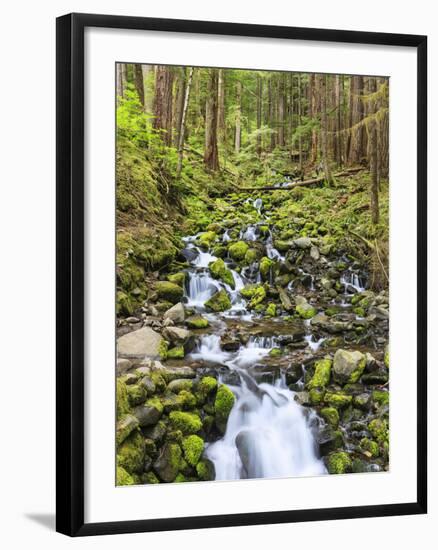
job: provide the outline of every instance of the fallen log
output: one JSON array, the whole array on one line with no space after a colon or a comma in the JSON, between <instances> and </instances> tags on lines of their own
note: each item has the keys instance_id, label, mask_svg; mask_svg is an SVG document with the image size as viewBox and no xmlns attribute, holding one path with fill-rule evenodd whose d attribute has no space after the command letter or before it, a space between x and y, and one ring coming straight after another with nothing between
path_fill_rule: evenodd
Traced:
<instances>
[{"instance_id":1,"label":"fallen log","mask_svg":"<svg viewBox=\"0 0 438 550\"><path fill-rule=\"evenodd\" d=\"M322 176L306 180L294 182L285 187L274 186L276 185L258 187L254 186L244 187L239 187L239 191L262 191L285 190L289 190L301 186L305 186L323 182L325 180L325 176ZM358 167L354 168L351 168L335 174L332 176L335 178L345 177L363 170L363 167Z\"/></svg>"}]
</instances>

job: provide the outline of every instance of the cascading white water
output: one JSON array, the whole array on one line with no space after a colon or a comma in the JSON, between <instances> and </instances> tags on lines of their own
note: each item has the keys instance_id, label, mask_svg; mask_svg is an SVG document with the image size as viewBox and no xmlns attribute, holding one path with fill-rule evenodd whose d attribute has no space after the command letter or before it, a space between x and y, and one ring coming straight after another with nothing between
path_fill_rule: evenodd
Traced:
<instances>
[{"instance_id":1,"label":"cascading white water","mask_svg":"<svg viewBox=\"0 0 438 550\"><path fill-rule=\"evenodd\" d=\"M343 273L340 279L340 284L344 285L345 293L349 295L349 289L354 288L358 292L364 292L365 288L361 279L359 275L350 270L344 273Z\"/></svg>"},{"instance_id":2,"label":"cascading white water","mask_svg":"<svg viewBox=\"0 0 438 550\"><path fill-rule=\"evenodd\" d=\"M187 300L187 305L191 307L196 307L203 308L206 301L210 299L214 293L218 291L221 287L217 280L213 279L206 271L197 271L195 272L189 273L189 278L186 291Z\"/></svg>"},{"instance_id":3,"label":"cascading white water","mask_svg":"<svg viewBox=\"0 0 438 550\"><path fill-rule=\"evenodd\" d=\"M253 204L254 208L258 211L259 215L261 214L261 210L263 203L261 198L256 198L258 199L255 199Z\"/></svg>"},{"instance_id":4,"label":"cascading white water","mask_svg":"<svg viewBox=\"0 0 438 550\"><path fill-rule=\"evenodd\" d=\"M256 241L257 239L257 235L256 230L257 232L257 227L253 225L249 225L246 229L246 230L241 232L240 237L242 240L247 241Z\"/></svg>"}]
</instances>

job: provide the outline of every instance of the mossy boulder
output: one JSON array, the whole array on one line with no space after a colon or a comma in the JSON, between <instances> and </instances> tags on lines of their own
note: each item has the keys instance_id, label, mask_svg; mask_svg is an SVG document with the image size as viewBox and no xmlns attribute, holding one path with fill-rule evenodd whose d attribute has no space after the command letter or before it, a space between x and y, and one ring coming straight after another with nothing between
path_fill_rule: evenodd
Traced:
<instances>
[{"instance_id":1,"label":"mossy boulder","mask_svg":"<svg viewBox=\"0 0 438 550\"><path fill-rule=\"evenodd\" d=\"M142 482L145 484L156 484L160 483L160 481L154 472L150 471L143 474L142 478Z\"/></svg>"},{"instance_id":2,"label":"mossy boulder","mask_svg":"<svg viewBox=\"0 0 438 550\"><path fill-rule=\"evenodd\" d=\"M370 433L371 433L373 437L378 443L383 444L388 441L389 435L387 423L384 419L377 418L370 421L368 425L368 429Z\"/></svg>"},{"instance_id":3,"label":"mossy boulder","mask_svg":"<svg viewBox=\"0 0 438 550\"><path fill-rule=\"evenodd\" d=\"M239 241L229 246L228 251L230 258L237 262L243 261L247 252L249 248L247 244L243 241Z\"/></svg>"},{"instance_id":4,"label":"mossy boulder","mask_svg":"<svg viewBox=\"0 0 438 550\"><path fill-rule=\"evenodd\" d=\"M247 251L244 258L245 265L249 265L256 262L258 260L259 254L257 250L258 249L251 248L247 250Z\"/></svg>"},{"instance_id":5,"label":"mossy boulder","mask_svg":"<svg viewBox=\"0 0 438 550\"><path fill-rule=\"evenodd\" d=\"M122 467L121 466L117 466L116 479L116 486L134 485L134 480L132 476Z\"/></svg>"},{"instance_id":6,"label":"mossy boulder","mask_svg":"<svg viewBox=\"0 0 438 550\"><path fill-rule=\"evenodd\" d=\"M169 414L170 423L172 427L177 430L181 430L182 433L186 435L190 434L194 434L200 431L202 427L202 422L198 414L193 413L178 411L174 411Z\"/></svg>"},{"instance_id":7,"label":"mossy boulder","mask_svg":"<svg viewBox=\"0 0 438 550\"><path fill-rule=\"evenodd\" d=\"M227 284L233 289L235 288L235 283L234 278L232 273L226 266L225 262L220 258L209 264L209 271L213 278L220 280Z\"/></svg>"},{"instance_id":8,"label":"mossy boulder","mask_svg":"<svg viewBox=\"0 0 438 550\"><path fill-rule=\"evenodd\" d=\"M200 437L196 435L189 435L183 439L182 444L185 459L189 465L194 466L198 463L202 455L204 448L204 440Z\"/></svg>"},{"instance_id":9,"label":"mossy boulder","mask_svg":"<svg viewBox=\"0 0 438 550\"><path fill-rule=\"evenodd\" d=\"M201 459L196 466L196 471L198 476L200 480L205 481L211 481L215 479L215 468L213 463L208 459Z\"/></svg>"},{"instance_id":10,"label":"mossy boulder","mask_svg":"<svg viewBox=\"0 0 438 550\"><path fill-rule=\"evenodd\" d=\"M249 301L249 307L252 309L263 302L266 297L266 291L263 285L259 284L249 284L240 290L241 296Z\"/></svg>"},{"instance_id":11,"label":"mossy boulder","mask_svg":"<svg viewBox=\"0 0 438 550\"><path fill-rule=\"evenodd\" d=\"M117 458L117 465L125 469L130 474L138 473L138 474L142 473L144 467L145 449L144 439L142 435L139 431L135 431L118 447Z\"/></svg>"},{"instance_id":12,"label":"mossy boulder","mask_svg":"<svg viewBox=\"0 0 438 550\"><path fill-rule=\"evenodd\" d=\"M144 403L147 397L147 393L146 389L143 385L137 384L131 384L127 386L128 399L131 406L132 407L136 406L142 403Z\"/></svg>"},{"instance_id":13,"label":"mossy boulder","mask_svg":"<svg viewBox=\"0 0 438 550\"><path fill-rule=\"evenodd\" d=\"M265 256L260 260L259 267L260 274L263 281L269 281L269 280L271 276L271 271L274 265L274 261L271 259Z\"/></svg>"},{"instance_id":14,"label":"mossy boulder","mask_svg":"<svg viewBox=\"0 0 438 550\"><path fill-rule=\"evenodd\" d=\"M180 301L183 296L183 288L178 284L168 281L158 281L155 286L155 290L158 296L158 298L169 302L175 304Z\"/></svg>"},{"instance_id":15,"label":"mossy boulder","mask_svg":"<svg viewBox=\"0 0 438 550\"><path fill-rule=\"evenodd\" d=\"M120 419L124 415L130 412L130 408L129 404L127 388L126 384L121 380L117 378L116 389L116 402L117 418Z\"/></svg>"},{"instance_id":16,"label":"mossy boulder","mask_svg":"<svg viewBox=\"0 0 438 550\"><path fill-rule=\"evenodd\" d=\"M309 400L311 405L314 406L319 405L323 402L324 394L324 390L320 388L316 387L309 390Z\"/></svg>"},{"instance_id":17,"label":"mossy boulder","mask_svg":"<svg viewBox=\"0 0 438 550\"><path fill-rule=\"evenodd\" d=\"M140 425L136 417L130 414L126 414L117 422L116 429L116 440L118 446Z\"/></svg>"},{"instance_id":18,"label":"mossy boulder","mask_svg":"<svg viewBox=\"0 0 438 550\"><path fill-rule=\"evenodd\" d=\"M266 308L265 312L265 316L270 317L275 317L277 312L276 305L275 303L269 303Z\"/></svg>"},{"instance_id":19,"label":"mossy boulder","mask_svg":"<svg viewBox=\"0 0 438 550\"><path fill-rule=\"evenodd\" d=\"M328 425L335 429L338 427L340 418L339 413L337 409L333 407L325 407L321 409L320 414L324 420L325 420Z\"/></svg>"},{"instance_id":20,"label":"mossy boulder","mask_svg":"<svg viewBox=\"0 0 438 550\"><path fill-rule=\"evenodd\" d=\"M368 438L362 438L360 442L360 447L363 452L368 456L374 458L378 457L380 453L379 452L379 445L374 441Z\"/></svg>"},{"instance_id":21,"label":"mossy boulder","mask_svg":"<svg viewBox=\"0 0 438 550\"><path fill-rule=\"evenodd\" d=\"M209 321L200 315L195 315L186 319L186 323L189 329L202 329L207 328L209 325Z\"/></svg>"},{"instance_id":22,"label":"mossy boulder","mask_svg":"<svg viewBox=\"0 0 438 550\"><path fill-rule=\"evenodd\" d=\"M171 392L176 393L176 394L184 390L189 392L192 390L193 386L193 380L189 379L174 379L168 384L168 388L167 389Z\"/></svg>"},{"instance_id":23,"label":"mossy boulder","mask_svg":"<svg viewBox=\"0 0 438 550\"><path fill-rule=\"evenodd\" d=\"M209 231L202 233L198 238L198 242L201 247L206 248L210 248L216 240L217 238L217 234L213 231Z\"/></svg>"},{"instance_id":24,"label":"mossy boulder","mask_svg":"<svg viewBox=\"0 0 438 550\"><path fill-rule=\"evenodd\" d=\"M326 392L324 399L325 403L331 407L334 407L338 409L342 409L348 407L352 402L353 397L351 395L347 395L339 392Z\"/></svg>"},{"instance_id":25,"label":"mossy boulder","mask_svg":"<svg viewBox=\"0 0 438 550\"><path fill-rule=\"evenodd\" d=\"M226 290L222 289L214 294L210 299L205 302L205 307L209 310L216 312L221 312L231 308L231 301L229 296Z\"/></svg>"},{"instance_id":26,"label":"mossy boulder","mask_svg":"<svg viewBox=\"0 0 438 550\"><path fill-rule=\"evenodd\" d=\"M173 283L183 288L186 277L186 273L182 271L174 274L170 274L167 278L169 282Z\"/></svg>"},{"instance_id":27,"label":"mossy boulder","mask_svg":"<svg viewBox=\"0 0 438 550\"><path fill-rule=\"evenodd\" d=\"M358 351L350 351L342 349L338 349L334 355L333 364L333 377L336 382L342 385L349 383L356 383L362 375L366 365L366 356L362 353Z\"/></svg>"},{"instance_id":28,"label":"mossy boulder","mask_svg":"<svg viewBox=\"0 0 438 550\"><path fill-rule=\"evenodd\" d=\"M172 348L167 350L166 357L168 359L183 359L185 355L184 347L185 346L181 345L180 346L176 346Z\"/></svg>"},{"instance_id":29,"label":"mossy boulder","mask_svg":"<svg viewBox=\"0 0 438 550\"><path fill-rule=\"evenodd\" d=\"M226 427L229 415L233 407L235 401L235 397L232 391L227 386L223 384L218 388L215 400L214 408L215 414L215 422L217 427L222 434L224 434L226 430Z\"/></svg>"},{"instance_id":30,"label":"mossy boulder","mask_svg":"<svg viewBox=\"0 0 438 550\"><path fill-rule=\"evenodd\" d=\"M138 421L140 426L143 427L152 426L156 424L161 417L163 413L163 405L161 401L155 395L155 397L148 399L145 404L139 406L134 409L134 415Z\"/></svg>"},{"instance_id":31,"label":"mossy boulder","mask_svg":"<svg viewBox=\"0 0 438 550\"><path fill-rule=\"evenodd\" d=\"M316 361L315 366L315 371L313 376L309 382L308 381L307 387L309 390L313 388L325 388L329 384L330 380L332 361L331 359L326 357L326 358Z\"/></svg>"},{"instance_id":32,"label":"mossy boulder","mask_svg":"<svg viewBox=\"0 0 438 550\"><path fill-rule=\"evenodd\" d=\"M352 461L350 457L346 452L342 451L330 453L325 459L327 469L330 474L341 474L348 473L352 471Z\"/></svg>"},{"instance_id":33,"label":"mossy boulder","mask_svg":"<svg viewBox=\"0 0 438 550\"><path fill-rule=\"evenodd\" d=\"M295 309L298 315L303 319L309 319L313 318L316 314L317 312L315 308L311 305L304 299L301 299L297 304Z\"/></svg>"},{"instance_id":34,"label":"mossy boulder","mask_svg":"<svg viewBox=\"0 0 438 550\"><path fill-rule=\"evenodd\" d=\"M216 378L209 376L204 376L198 383L196 389L196 396L200 404L203 404L209 395L211 395L216 389L218 384Z\"/></svg>"},{"instance_id":35,"label":"mossy boulder","mask_svg":"<svg viewBox=\"0 0 438 550\"><path fill-rule=\"evenodd\" d=\"M121 315L130 316L134 313L135 309L135 302L131 296L124 291L118 290L116 297L116 311L117 315Z\"/></svg>"},{"instance_id":36,"label":"mossy boulder","mask_svg":"<svg viewBox=\"0 0 438 550\"><path fill-rule=\"evenodd\" d=\"M389 369L390 358L389 351L389 346L387 345L385 349L384 358L384 363L387 369Z\"/></svg>"},{"instance_id":37,"label":"mossy boulder","mask_svg":"<svg viewBox=\"0 0 438 550\"><path fill-rule=\"evenodd\" d=\"M388 406L389 404L389 393L388 391L380 390L374 390L372 393L372 397L375 404L376 402L378 406Z\"/></svg>"},{"instance_id":38,"label":"mossy boulder","mask_svg":"<svg viewBox=\"0 0 438 550\"><path fill-rule=\"evenodd\" d=\"M158 458L153 465L153 469L160 479L165 482L173 482L178 474L182 457L182 451L180 445L174 442L169 442L164 445Z\"/></svg>"}]
</instances>

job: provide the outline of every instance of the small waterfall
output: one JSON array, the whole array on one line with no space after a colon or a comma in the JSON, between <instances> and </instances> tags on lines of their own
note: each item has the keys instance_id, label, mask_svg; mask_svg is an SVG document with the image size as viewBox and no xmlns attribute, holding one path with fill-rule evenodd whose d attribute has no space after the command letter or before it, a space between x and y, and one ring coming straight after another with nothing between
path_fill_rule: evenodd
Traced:
<instances>
[{"instance_id":1,"label":"small waterfall","mask_svg":"<svg viewBox=\"0 0 438 550\"><path fill-rule=\"evenodd\" d=\"M321 338L316 341L315 340L312 334L308 334L303 338L307 341L308 345L312 351L313 352L317 352L320 347L322 343L327 339L325 338Z\"/></svg>"},{"instance_id":2,"label":"small waterfall","mask_svg":"<svg viewBox=\"0 0 438 550\"><path fill-rule=\"evenodd\" d=\"M274 249L273 242L272 234L273 233L269 232L269 235L266 241L266 251L268 258L280 261L284 261L285 257L281 255L279 251L275 248Z\"/></svg>"},{"instance_id":3,"label":"small waterfall","mask_svg":"<svg viewBox=\"0 0 438 550\"><path fill-rule=\"evenodd\" d=\"M261 198L257 198L256 200L255 198L253 205L255 209L256 209L259 214L260 215L261 215L262 201L262 199Z\"/></svg>"},{"instance_id":4,"label":"small waterfall","mask_svg":"<svg viewBox=\"0 0 438 550\"><path fill-rule=\"evenodd\" d=\"M361 277L356 273L351 270L348 270L342 274L340 279L340 283L344 286L345 294L352 294L348 291L353 288L356 292L363 292L365 289L365 283Z\"/></svg>"},{"instance_id":5,"label":"small waterfall","mask_svg":"<svg viewBox=\"0 0 438 550\"><path fill-rule=\"evenodd\" d=\"M249 225L246 229L246 230L241 232L240 234L240 238L245 241L256 241L258 237L257 236L257 226L253 225Z\"/></svg>"},{"instance_id":6,"label":"small waterfall","mask_svg":"<svg viewBox=\"0 0 438 550\"><path fill-rule=\"evenodd\" d=\"M231 239L230 234L229 236L229 231L228 229L224 231L222 238L222 242L225 243L229 242Z\"/></svg>"},{"instance_id":7,"label":"small waterfall","mask_svg":"<svg viewBox=\"0 0 438 550\"><path fill-rule=\"evenodd\" d=\"M217 291L221 288L217 280L213 279L207 271L196 271L189 274L189 278L186 287L186 296L188 300L187 305L189 306L203 308L205 302Z\"/></svg>"}]
</instances>

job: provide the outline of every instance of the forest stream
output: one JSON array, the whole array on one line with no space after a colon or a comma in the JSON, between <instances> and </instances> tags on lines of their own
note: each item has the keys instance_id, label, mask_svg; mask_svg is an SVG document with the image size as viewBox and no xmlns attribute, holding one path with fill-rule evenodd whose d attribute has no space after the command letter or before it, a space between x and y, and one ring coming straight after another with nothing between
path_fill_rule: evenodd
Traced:
<instances>
[{"instance_id":1,"label":"forest stream","mask_svg":"<svg viewBox=\"0 0 438 550\"><path fill-rule=\"evenodd\" d=\"M350 255L323 245L320 239L291 234L287 240L279 240L270 223L272 204L265 205L261 196L239 195L239 203L252 223L215 223L213 229L182 238L181 270L158 282L138 315L127 316L118 329L118 484L308 476L336 473L385 471L388 467L388 293L384 290L377 294L368 289L367 267Z\"/></svg>"}]
</instances>

